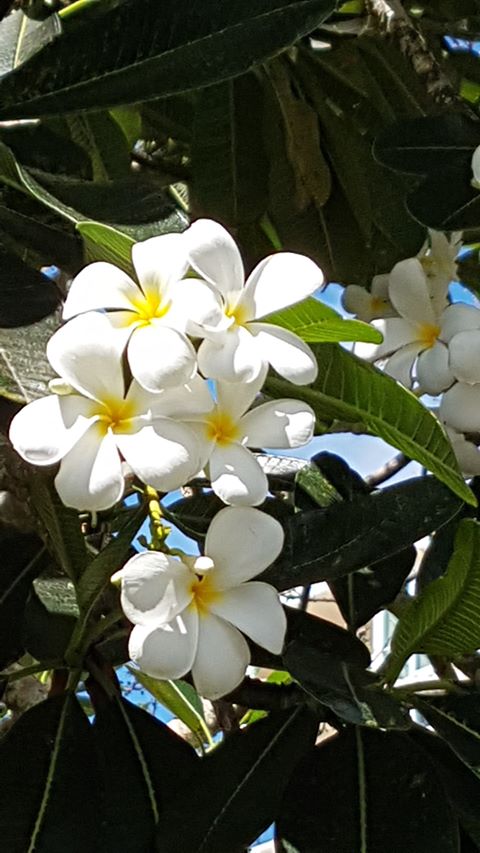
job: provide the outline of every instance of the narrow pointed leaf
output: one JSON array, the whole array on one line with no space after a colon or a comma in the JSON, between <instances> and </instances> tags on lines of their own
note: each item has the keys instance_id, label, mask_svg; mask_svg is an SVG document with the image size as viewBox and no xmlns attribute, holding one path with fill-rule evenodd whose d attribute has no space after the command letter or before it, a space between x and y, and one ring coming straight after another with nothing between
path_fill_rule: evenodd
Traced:
<instances>
[{"instance_id":1,"label":"narrow pointed leaf","mask_svg":"<svg viewBox=\"0 0 480 853\"><path fill-rule=\"evenodd\" d=\"M59 17L54 14L49 16L43 21L27 16L22 10L16 9L0 22L0 41L1 45L0 58L0 76L10 72L32 56L35 52L46 45L62 31Z\"/></svg>"},{"instance_id":2,"label":"narrow pointed leaf","mask_svg":"<svg viewBox=\"0 0 480 853\"><path fill-rule=\"evenodd\" d=\"M55 283L45 275L25 262L8 248L0 238L0 326L6 328L25 326L38 321L52 313L59 305L61 298L61 294Z\"/></svg>"},{"instance_id":3,"label":"narrow pointed leaf","mask_svg":"<svg viewBox=\"0 0 480 853\"><path fill-rule=\"evenodd\" d=\"M385 165L398 171L423 175L444 171L449 168L469 165L474 150L480 142L480 123L459 112L452 112L441 115L417 118L409 121L397 123L388 128L377 137L374 147L374 156Z\"/></svg>"},{"instance_id":4,"label":"narrow pointed leaf","mask_svg":"<svg viewBox=\"0 0 480 853\"><path fill-rule=\"evenodd\" d=\"M84 242L85 254L87 262L104 261L114 264L129 273L134 274L131 259L131 249L134 243L134 239L111 226L92 221L78 222L76 227Z\"/></svg>"},{"instance_id":5,"label":"narrow pointed leaf","mask_svg":"<svg viewBox=\"0 0 480 853\"><path fill-rule=\"evenodd\" d=\"M473 692L469 694L448 696L437 701L433 700L429 701L416 697L415 706L430 724L478 779L480 779L480 696Z\"/></svg>"},{"instance_id":6,"label":"narrow pointed leaf","mask_svg":"<svg viewBox=\"0 0 480 853\"><path fill-rule=\"evenodd\" d=\"M380 332L372 326L357 320L345 320L334 310L317 299L311 298L298 304L282 310L265 318L264 322L272 323L293 332L306 342L312 343L319 342L364 341L374 343L382 343L383 337Z\"/></svg>"},{"instance_id":7,"label":"narrow pointed leaf","mask_svg":"<svg viewBox=\"0 0 480 853\"><path fill-rule=\"evenodd\" d=\"M17 721L0 745L1 769L9 783L2 786L2 796L0 800L0 831L4 850L26 853L62 853L67 850L73 853L97 850L98 829L102 818L99 808L100 800L94 743L90 725L84 712L72 693L45 700L28 711ZM32 761L36 767L32 773Z\"/></svg>"},{"instance_id":8,"label":"narrow pointed leaf","mask_svg":"<svg viewBox=\"0 0 480 853\"><path fill-rule=\"evenodd\" d=\"M20 327L16 329L0 329L0 396L19 403L27 403L37 398L45 396L49 393L48 384L55 374L46 357L46 348L48 341L60 324L58 317L55 313L36 323L29 326L27 337L24 329Z\"/></svg>"},{"instance_id":9,"label":"narrow pointed leaf","mask_svg":"<svg viewBox=\"0 0 480 853\"><path fill-rule=\"evenodd\" d=\"M255 64L263 62L314 29L335 8L332 0L257 0L246 5L240 0L220 5L212 0L203 3L202 8L193 10L188 0L169 0L163 3L160 17L156 0L128 0L120 5L105 12L100 25L94 20L62 35L19 69L5 77L0 86L1 118L19 118L113 106L144 101L204 86L242 74Z\"/></svg>"},{"instance_id":10,"label":"narrow pointed leaf","mask_svg":"<svg viewBox=\"0 0 480 853\"><path fill-rule=\"evenodd\" d=\"M2 558L0 570L0 669L4 668L22 654L24 647L22 641L22 616L32 581L47 564L45 549L41 540L35 533L24 534L3 525L0 529L0 538Z\"/></svg>"},{"instance_id":11,"label":"narrow pointed leaf","mask_svg":"<svg viewBox=\"0 0 480 853\"><path fill-rule=\"evenodd\" d=\"M445 575L430 583L420 596L412 601L402 613L393 635L391 646L391 660L386 672L386 679L392 680L396 678L407 658L415 651L450 656L475 651L480 645L480 524L467 518L460 523L456 537L454 551Z\"/></svg>"},{"instance_id":12,"label":"narrow pointed leaf","mask_svg":"<svg viewBox=\"0 0 480 853\"><path fill-rule=\"evenodd\" d=\"M286 792L277 826L279 850L318 851L325 853L385 853L433 853L458 853L459 847L457 823L435 768L427 753L404 733L392 732L385 733L350 728L341 734L324 741L307 756L298 767Z\"/></svg>"},{"instance_id":13,"label":"narrow pointed leaf","mask_svg":"<svg viewBox=\"0 0 480 853\"><path fill-rule=\"evenodd\" d=\"M327 420L337 420L359 426L367 433L377 436L403 452L408 458L417 460L466 502L476 506L476 500L461 475L452 449L443 429L437 419L413 394L382 372L334 344L322 344L314 348L319 366L319 375L311 387L295 387L295 396L308 402L313 408L320 422ZM283 380L271 378L266 382L266 390L272 397L291 396L291 385Z\"/></svg>"},{"instance_id":14,"label":"narrow pointed leaf","mask_svg":"<svg viewBox=\"0 0 480 853\"><path fill-rule=\"evenodd\" d=\"M158 851L162 853L176 853L180 850L195 853L240 853L277 817L282 793L294 768L308 747L314 743L318 726L316 719L304 708L299 706L288 711L271 712L268 717L232 734L209 755L202 759L188 789L162 814L158 828ZM195 820L184 820L187 813L195 816Z\"/></svg>"}]
</instances>

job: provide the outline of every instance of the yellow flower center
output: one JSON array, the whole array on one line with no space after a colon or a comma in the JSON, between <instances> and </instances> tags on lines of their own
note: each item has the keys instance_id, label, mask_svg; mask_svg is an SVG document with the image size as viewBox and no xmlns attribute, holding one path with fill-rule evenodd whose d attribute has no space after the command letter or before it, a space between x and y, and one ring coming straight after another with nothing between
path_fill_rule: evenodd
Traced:
<instances>
[{"instance_id":1,"label":"yellow flower center","mask_svg":"<svg viewBox=\"0 0 480 853\"><path fill-rule=\"evenodd\" d=\"M387 306L387 300L377 296L371 296L371 309L374 313L380 311Z\"/></svg>"},{"instance_id":2,"label":"yellow flower center","mask_svg":"<svg viewBox=\"0 0 480 853\"><path fill-rule=\"evenodd\" d=\"M217 590L210 574L208 573L204 575L196 576L193 581L191 586L191 590L193 597L191 604L196 606L200 614L206 614L210 609L211 605L221 597L221 592Z\"/></svg>"},{"instance_id":3,"label":"yellow flower center","mask_svg":"<svg viewBox=\"0 0 480 853\"><path fill-rule=\"evenodd\" d=\"M240 431L237 424L228 413L217 409L211 414L206 423L206 433L208 440L213 441L220 445L226 445L232 442L237 441L240 437Z\"/></svg>"},{"instance_id":4,"label":"yellow flower center","mask_svg":"<svg viewBox=\"0 0 480 853\"><path fill-rule=\"evenodd\" d=\"M139 321L144 325L148 325L153 319L157 319L166 315L171 307L171 300L166 300L162 301L161 295L157 293L148 290L144 295L139 289L138 297L132 300L132 305L135 309L129 321L130 325Z\"/></svg>"},{"instance_id":5,"label":"yellow flower center","mask_svg":"<svg viewBox=\"0 0 480 853\"><path fill-rule=\"evenodd\" d=\"M102 400L103 404L99 413L101 420L106 428L110 428L115 431L115 429L125 422L128 422L136 413L133 403L120 398L111 398Z\"/></svg>"},{"instance_id":6,"label":"yellow flower center","mask_svg":"<svg viewBox=\"0 0 480 853\"><path fill-rule=\"evenodd\" d=\"M225 311L226 316L233 319L237 325L243 325L247 322L248 318L247 313L245 306L238 304L227 304Z\"/></svg>"},{"instance_id":7,"label":"yellow flower center","mask_svg":"<svg viewBox=\"0 0 480 853\"><path fill-rule=\"evenodd\" d=\"M441 330L439 325L434 324L421 324L419 327L419 340L426 349L433 347L436 342Z\"/></svg>"}]
</instances>

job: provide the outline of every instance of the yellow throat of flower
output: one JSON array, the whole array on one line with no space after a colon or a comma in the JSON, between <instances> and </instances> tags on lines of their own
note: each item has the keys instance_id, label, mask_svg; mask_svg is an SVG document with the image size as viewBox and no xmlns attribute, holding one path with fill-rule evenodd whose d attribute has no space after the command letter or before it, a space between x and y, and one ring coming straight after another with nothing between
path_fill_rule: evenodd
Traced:
<instances>
[{"instance_id":1,"label":"yellow throat of flower","mask_svg":"<svg viewBox=\"0 0 480 853\"><path fill-rule=\"evenodd\" d=\"M217 590L214 581L210 572L204 574L198 575L193 579L191 586L192 599L191 606L195 606L201 615L207 613L210 609L212 604L221 597L221 592Z\"/></svg>"},{"instance_id":2,"label":"yellow throat of flower","mask_svg":"<svg viewBox=\"0 0 480 853\"><path fill-rule=\"evenodd\" d=\"M167 299L163 299L160 293L149 291L144 294L139 291L139 295L131 302L134 309L130 322L133 324L139 321L144 325L148 325L152 320L161 318L167 314L171 307L171 301Z\"/></svg>"},{"instance_id":3,"label":"yellow throat of flower","mask_svg":"<svg viewBox=\"0 0 480 853\"><path fill-rule=\"evenodd\" d=\"M437 340L441 330L439 325L434 324L421 324L419 327L419 340L426 350L433 347Z\"/></svg>"},{"instance_id":4,"label":"yellow throat of flower","mask_svg":"<svg viewBox=\"0 0 480 853\"><path fill-rule=\"evenodd\" d=\"M206 423L206 434L209 441L214 441L220 445L227 445L240 439L240 431L237 424L229 414L217 408L210 416Z\"/></svg>"}]
</instances>

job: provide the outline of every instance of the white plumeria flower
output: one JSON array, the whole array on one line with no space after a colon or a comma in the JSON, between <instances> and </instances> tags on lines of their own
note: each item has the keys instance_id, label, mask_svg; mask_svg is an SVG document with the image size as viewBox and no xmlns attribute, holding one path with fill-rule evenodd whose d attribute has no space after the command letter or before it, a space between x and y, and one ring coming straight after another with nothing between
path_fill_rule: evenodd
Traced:
<instances>
[{"instance_id":1,"label":"white plumeria flower","mask_svg":"<svg viewBox=\"0 0 480 853\"><path fill-rule=\"evenodd\" d=\"M216 324L222 316L221 303L213 288L203 281L192 279L182 279L189 268L184 238L182 234L166 234L133 245L132 260L138 279L138 285L123 271L110 263L96 262L85 267L74 279L64 306L63 317L67 320L79 314L95 310L107 310L112 323L118 328L127 347L128 360L133 377L145 388L153 392L188 382L196 372L196 354L192 344L185 334L190 318L196 322L197 335L203 323Z\"/></svg>"},{"instance_id":2,"label":"white plumeria flower","mask_svg":"<svg viewBox=\"0 0 480 853\"><path fill-rule=\"evenodd\" d=\"M388 290L389 282L389 274L375 275L372 280L370 292L358 285L350 285L345 288L342 297L342 303L345 310L354 315L364 322L369 322L374 319L381 319L392 316L398 316L397 312L390 301Z\"/></svg>"},{"instance_id":3,"label":"white plumeria flower","mask_svg":"<svg viewBox=\"0 0 480 853\"><path fill-rule=\"evenodd\" d=\"M462 382L457 382L443 394L439 409L439 417L446 425L462 433L480 433L480 384L469 384Z\"/></svg>"},{"instance_id":4,"label":"white plumeria flower","mask_svg":"<svg viewBox=\"0 0 480 853\"><path fill-rule=\"evenodd\" d=\"M396 264L389 275L389 297L399 316L372 322L383 333L383 343L377 346L366 344L355 345L355 352L361 356L376 361L387 358L384 371L408 387L412 387L415 378L414 365L423 391L433 394L439 393L453 383L454 377L448 367L448 351L442 336L442 329L444 310L448 304L447 300L448 284L442 277L428 279L419 258L410 258Z\"/></svg>"},{"instance_id":5,"label":"white plumeria flower","mask_svg":"<svg viewBox=\"0 0 480 853\"><path fill-rule=\"evenodd\" d=\"M199 220L183 233L188 243L190 265L199 275L217 289L223 299L223 320L215 326L211 324L198 350L198 366L205 377L233 382L250 381L256 378L268 363L281 375L295 384L305 384L314 381L318 368L311 348L293 333L273 324L256 322L267 315L305 299L323 284L323 274L316 264L307 257L298 254L283 252L267 257L258 264L245 283L244 267L237 245L228 232L218 223L208 220Z\"/></svg>"},{"instance_id":6,"label":"white plumeria flower","mask_svg":"<svg viewBox=\"0 0 480 853\"><path fill-rule=\"evenodd\" d=\"M480 145L475 150L473 154L471 162L471 166L473 177L471 180L471 185L476 189L480 189Z\"/></svg>"},{"instance_id":7,"label":"white plumeria flower","mask_svg":"<svg viewBox=\"0 0 480 853\"><path fill-rule=\"evenodd\" d=\"M208 405L209 394L202 379L196 377L190 386L167 390L162 394L150 394L134 380L126 392L123 376L119 340L105 315L94 312L75 318L54 334L47 346L47 357L60 378L59 389L62 393L42 398L30 403L15 416L10 426L10 440L22 458L34 465L45 466L61 463L54 483L63 503L81 510L102 510L113 506L122 496L124 488L123 458L134 473L144 482L165 491L180 487L198 471L200 460L196 435L185 425L169 417L194 413Z\"/></svg>"},{"instance_id":8,"label":"white plumeria flower","mask_svg":"<svg viewBox=\"0 0 480 853\"><path fill-rule=\"evenodd\" d=\"M314 411L305 402L292 399L280 399L264 403L248 411L263 383L264 373L254 382L242 384L217 382L217 402L213 409L192 419L184 418L197 436L202 462L202 467L206 466L213 491L227 504L255 506L264 502L268 491L268 480L255 456L248 448L292 449L307 444L312 438L315 421Z\"/></svg>"},{"instance_id":9,"label":"white plumeria flower","mask_svg":"<svg viewBox=\"0 0 480 853\"><path fill-rule=\"evenodd\" d=\"M419 253L418 257L429 280L432 300L438 295L441 303L437 306L440 312L444 306L441 304L442 294L452 281L457 280L457 266L456 259L462 244L462 232L454 232L449 236L441 232L429 229L429 237Z\"/></svg>"},{"instance_id":10,"label":"white plumeria flower","mask_svg":"<svg viewBox=\"0 0 480 853\"><path fill-rule=\"evenodd\" d=\"M450 439L460 469L466 477L480 475L480 449L474 442L467 439L462 433L457 431L452 428L447 426L446 431Z\"/></svg>"},{"instance_id":11,"label":"white plumeria flower","mask_svg":"<svg viewBox=\"0 0 480 853\"><path fill-rule=\"evenodd\" d=\"M275 654L282 652L286 630L286 618L276 590L269 584L250 580L265 570L280 554L283 544L283 531L278 521L260 511L250 508L225 508L215 516L207 532L204 556L179 558L156 552L143 553L135 556L111 580L121 580L121 602L124 613L134 625L129 642L129 656L148 675L161 679L178 679L191 670L196 690L205 697L215 699L232 691L243 679L250 660L250 652L243 633L260 646Z\"/></svg>"}]
</instances>

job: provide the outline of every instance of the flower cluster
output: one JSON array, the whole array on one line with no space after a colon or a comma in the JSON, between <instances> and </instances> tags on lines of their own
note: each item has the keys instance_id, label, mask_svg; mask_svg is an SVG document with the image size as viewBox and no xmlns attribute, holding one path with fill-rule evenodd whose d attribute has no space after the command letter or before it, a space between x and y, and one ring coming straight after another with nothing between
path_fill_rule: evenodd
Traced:
<instances>
[{"instance_id":1,"label":"flower cluster","mask_svg":"<svg viewBox=\"0 0 480 853\"><path fill-rule=\"evenodd\" d=\"M309 347L295 335L262 318L311 295L323 282L322 272L310 259L293 253L280 253L264 259L246 280L239 250L227 231L215 222L200 219L183 233L155 237L132 246L132 262L137 281L110 263L98 262L85 267L73 281L64 306L64 323L47 345L48 360L59 377L50 383L51 394L28 404L13 418L9 438L23 459L38 466L60 465L54 483L65 505L91 511L108 509L123 497L127 474L164 493L177 489L204 470L213 490L227 506L211 522L203 556L172 556L169 551L139 554L117 573L124 612L134 625L129 644L131 658L149 675L174 679L190 671L200 692L212 699L232 690L242 679L251 655L243 633L275 654L281 651L286 629L285 616L274 587L250 580L276 559L284 542L280 523L252 507L263 504L268 492L267 478L251 448L288 449L306 444L312 437L315 418L311 407L298 399L258 400L269 366L296 385L314 381L318 365Z\"/></svg>"},{"instance_id":2,"label":"flower cluster","mask_svg":"<svg viewBox=\"0 0 480 853\"><path fill-rule=\"evenodd\" d=\"M378 364L390 375L419 394L440 395L438 415L448 432L460 466L466 475L480 474L480 309L474 305L449 302L448 285L456 278L457 270L455 259L460 245L460 235L455 234L449 239L440 232L430 232L428 242L417 257L398 262L388 275L375 277L370 294L357 287L347 287L342 298L345 308L380 329L385 337L379 346L359 344L355 347L356 354Z\"/></svg>"}]
</instances>

